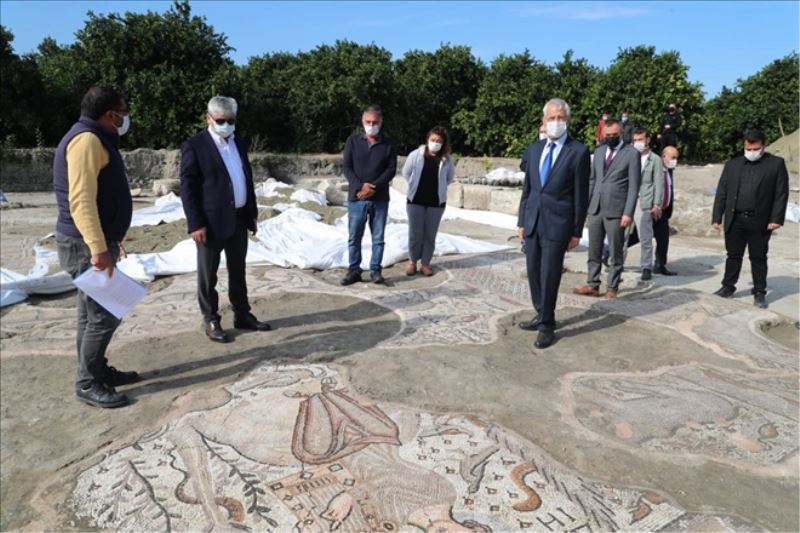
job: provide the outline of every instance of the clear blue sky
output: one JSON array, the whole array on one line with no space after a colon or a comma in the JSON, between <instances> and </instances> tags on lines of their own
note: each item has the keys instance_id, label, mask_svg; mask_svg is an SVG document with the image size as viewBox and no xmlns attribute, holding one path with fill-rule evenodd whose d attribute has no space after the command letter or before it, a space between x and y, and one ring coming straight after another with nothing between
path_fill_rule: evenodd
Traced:
<instances>
[{"instance_id":1,"label":"clear blue sky","mask_svg":"<svg viewBox=\"0 0 800 533\"><path fill-rule=\"evenodd\" d=\"M702 83L707 97L715 96L725 84L731 88L739 78L750 76L772 61L799 49L800 1L672 2L461 2L449 1L427 2L320 2L212 1L192 1L192 12L206 17L218 32L224 33L235 50L230 57L238 64L246 63L249 57L277 51L306 51L342 38L364 44L373 42L389 50L397 59L410 49L435 50L443 42L470 46L474 54L488 63L500 53L510 54L529 49L535 57L552 65L569 49L599 68L607 68L620 48L643 44L654 45L658 51L677 50L689 68L690 81ZM34 51L43 38L51 35L59 44L73 43L75 31L83 26L88 9L96 13L166 11L172 3L167 1L61 1L1 0L0 21L15 35L14 50L20 54Z\"/></svg>"}]
</instances>

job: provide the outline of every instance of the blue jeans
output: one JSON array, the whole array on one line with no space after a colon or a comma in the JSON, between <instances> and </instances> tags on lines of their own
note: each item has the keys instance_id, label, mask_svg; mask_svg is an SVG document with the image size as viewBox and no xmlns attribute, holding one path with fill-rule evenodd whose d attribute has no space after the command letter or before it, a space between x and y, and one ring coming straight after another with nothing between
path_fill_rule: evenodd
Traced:
<instances>
[{"instance_id":1,"label":"blue jeans","mask_svg":"<svg viewBox=\"0 0 800 533\"><path fill-rule=\"evenodd\" d=\"M348 202L348 213L349 235L348 243L349 261L349 271L362 272L360 267L362 258L361 249L361 244L366 224L368 221L372 237L372 250L370 266L370 272L380 272L384 248L384 232L387 219L389 202L382 201L358 200Z\"/></svg>"}]
</instances>

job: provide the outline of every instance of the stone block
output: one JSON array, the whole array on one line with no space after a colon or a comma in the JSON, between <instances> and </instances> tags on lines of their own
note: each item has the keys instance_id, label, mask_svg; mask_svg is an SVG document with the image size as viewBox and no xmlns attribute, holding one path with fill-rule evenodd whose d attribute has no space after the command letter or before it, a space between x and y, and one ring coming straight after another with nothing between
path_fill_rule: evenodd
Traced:
<instances>
[{"instance_id":1,"label":"stone block","mask_svg":"<svg viewBox=\"0 0 800 533\"><path fill-rule=\"evenodd\" d=\"M463 207L469 209L488 210L491 198L491 190L489 187L481 185L463 185Z\"/></svg>"},{"instance_id":2,"label":"stone block","mask_svg":"<svg viewBox=\"0 0 800 533\"><path fill-rule=\"evenodd\" d=\"M447 193L447 205L450 206L459 208L463 207L464 201L464 186L459 183L452 183L448 186Z\"/></svg>"},{"instance_id":3,"label":"stone block","mask_svg":"<svg viewBox=\"0 0 800 533\"><path fill-rule=\"evenodd\" d=\"M518 213L519 204L521 195L521 189L497 188L493 188L491 191L489 206L490 211L514 215Z\"/></svg>"},{"instance_id":4,"label":"stone block","mask_svg":"<svg viewBox=\"0 0 800 533\"><path fill-rule=\"evenodd\" d=\"M176 194L180 194L180 179L157 179L152 181L152 189L154 194L158 196L162 196L172 192Z\"/></svg>"}]
</instances>

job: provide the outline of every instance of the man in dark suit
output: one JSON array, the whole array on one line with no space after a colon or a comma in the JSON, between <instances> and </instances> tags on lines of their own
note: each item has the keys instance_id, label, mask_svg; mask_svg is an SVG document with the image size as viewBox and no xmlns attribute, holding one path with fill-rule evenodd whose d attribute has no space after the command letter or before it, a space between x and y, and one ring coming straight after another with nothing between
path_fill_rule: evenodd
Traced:
<instances>
[{"instance_id":1,"label":"man in dark suit","mask_svg":"<svg viewBox=\"0 0 800 533\"><path fill-rule=\"evenodd\" d=\"M232 98L216 95L208 102L206 120L209 127L181 144L181 195L189 231L197 247L198 285L198 298L205 325L205 332L211 341L228 342L229 338L222 328L218 311L218 295L215 288L221 253L225 252L229 281L229 298L234 311L234 328L264 331L271 329L268 323L259 321L250 313L245 276L245 262L248 244L248 229L255 235L257 228L257 210L251 166L248 159L246 142L234 136L237 108L237 102Z\"/></svg>"},{"instance_id":2,"label":"man in dark suit","mask_svg":"<svg viewBox=\"0 0 800 533\"><path fill-rule=\"evenodd\" d=\"M724 217L724 229L727 257L722 287L714 293L727 298L734 296L746 246L749 252L753 282L754 305L767 309L766 292L768 243L772 232L783 226L788 200L788 174L784 159L764 152L765 136L761 131L751 130L744 136L744 153L733 158L726 163L718 184L713 210L712 224L715 229L720 230Z\"/></svg>"},{"instance_id":3,"label":"man in dark suit","mask_svg":"<svg viewBox=\"0 0 800 533\"><path fill-rule=\"evenodd\" d=\"M584 145L569 137L566 131L570 120L570 108L566 102L558 98L548 101L543 110L543 122L547 131L547 138L530 145L524 153L520 168L526 174L518 214L518 236L525 241L528 277L531 296L536 315L532 320L519 323L521 329L539 331L535 344L536 348L545 348L554 342L555 308L563 267L564 256L567 250L575 248L579 243L587 211L590 167L590 153Z\"/></svg>"},{"instance_id":4,"label":"man in dark suit","mask_svg":"<svg viewBox=\"0 0 800 533\"><path fill-rule=\"evenodd\" d=\"M622 142L622 127L618 120L611 119L607 121L605 144L598 147L591 167L588 216L589 241L587 285L573 289L573 293L582 295L599 296L600 277L604 239L608 238L610 258L606 297L613 298L617 296L624 264L623 247L625 230L632 222L636 205L638 200L641 171L640 155L633 147Z\"/></svg>"}]
</instances>

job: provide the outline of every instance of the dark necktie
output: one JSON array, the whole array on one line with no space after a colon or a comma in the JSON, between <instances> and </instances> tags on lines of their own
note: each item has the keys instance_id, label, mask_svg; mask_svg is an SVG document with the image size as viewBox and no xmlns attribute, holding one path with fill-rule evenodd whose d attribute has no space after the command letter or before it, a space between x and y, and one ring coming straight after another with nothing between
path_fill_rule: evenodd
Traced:
<instances>
[{"instance_id":1,"label":"dark necktie","mask_svg":"<svg viewBox=\"0 0 800 533\"><path fill-rule=\"evenodd\" d=\"M607 149L607 153L606 157L604 161L604 170L608 169L613 160L613 155L614 151L612 148L608 147Z\"/></svg>"},{"instance_id":2,"label":"dark necktie","mask_svg":"<svg viewBox=\"0 0 800 533\"><path fill-rule=\"evenodd\" d=\"M548 146L549 150L543 162L540 172L540 182L542 187L544 187L547 181L550 172L552 168L552 158L554 149L556 145L555 143L549 143Z\"/></svg>"}]
</instances>

